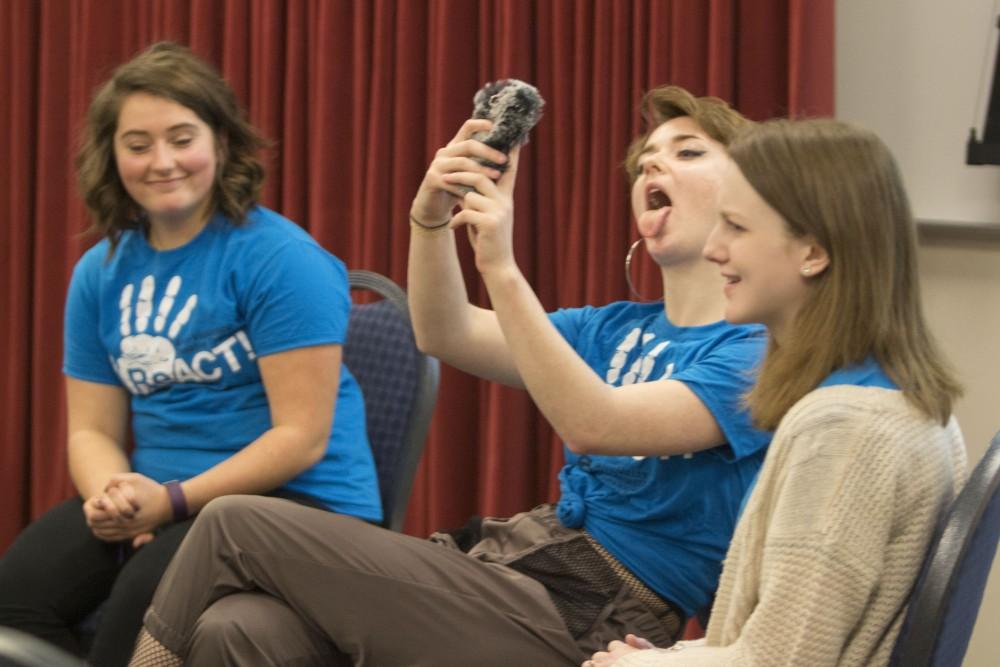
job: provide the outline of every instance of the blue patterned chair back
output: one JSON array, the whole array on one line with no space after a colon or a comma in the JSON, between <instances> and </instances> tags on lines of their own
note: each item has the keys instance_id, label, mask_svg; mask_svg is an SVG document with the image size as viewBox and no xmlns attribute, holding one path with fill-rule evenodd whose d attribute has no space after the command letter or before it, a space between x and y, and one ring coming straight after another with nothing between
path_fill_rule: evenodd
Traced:
<instances>
[{"instance_id":1,"label":"blue patterned chair back","mask_svg":"<svg viewBox=\"0 0 1000 667\"><path fill-rule=\"evenodd\" d=\"M948 513L937 540L933 543L911 598L906 617L890 663L893 667L961 667L976 620L1000 535L1000 432L993 439L986 453L977 465Z\"/></svg>"},{"instance_id":2,"label":"blue patterned chair back","mask_svg":"<svg viewBox=\"0 0 1000 667\"><path fill-rule=\"evenodd\" d=\"M371 303L357 303L352 306L343 358L344 363L358 381L364 396L368 434L378 472L386 527L398 531L402 530L413 480L425 442L432 412L436 400L439 368L437 360L424 354L416 347L409 316L405 293L391 280L374 272L356 270L348 272L352 290L369 290L383 298Z\"/></svg>"}]
</instances>

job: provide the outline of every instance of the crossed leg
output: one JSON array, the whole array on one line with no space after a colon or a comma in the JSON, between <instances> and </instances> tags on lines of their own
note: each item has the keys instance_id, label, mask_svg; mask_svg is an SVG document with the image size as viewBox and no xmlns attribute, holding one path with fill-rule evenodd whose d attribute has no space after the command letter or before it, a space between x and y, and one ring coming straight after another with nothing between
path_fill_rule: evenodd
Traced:
<instances>
[{"instance_id":1,"label":"crossed leg","mask_svg":"<svg viewBox=\"0 0 1000 667\"><path fill-rule=\"evenodd\" d=\"M305 508L282 500L234 495L211 502L202 513L164 578L145 620L147 636L190 664L237 664L237 657L219 658L227 645L241 643L241 650L254 650L254 663L267 664L261 653L282 650L282 655L268 655L277 664L289 664L284 635L318 646L330 656L349 655L350 664L431 666L508 664L577 665L583 658L542 585L502 565L483 562L421 540L375 527L353 518ZM229 595L250 591L267 594L292 613L270 606L265 620L241 605L248 599L240 594L203 618L205 612ZM233 641L233 633L276 636ZM211 651L213 658L201 663L200 651ZM286 630L291 618L304 628ZM218 623L224 611L235 623ZM254 606L271 605L254 597ZM228 641L213 636L228 633Z\"/></svg>"}]
</instances>

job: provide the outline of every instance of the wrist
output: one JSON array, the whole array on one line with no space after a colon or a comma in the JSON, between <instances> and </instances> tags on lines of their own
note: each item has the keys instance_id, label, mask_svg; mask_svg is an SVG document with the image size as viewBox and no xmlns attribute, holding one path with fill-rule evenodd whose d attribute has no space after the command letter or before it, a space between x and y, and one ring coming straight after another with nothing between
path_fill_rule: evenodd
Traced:
<instances>
[{"instance_id":1,"label":"wrist","mask_svg":"<svg viewBox=\"0 0 1000 667\"><path fill-rule=\"evenodd\" d=\"M411 227L421 230L430 231L442 230L448 228L451 221L450 217L443 221L425 221L418 218L411 212L409 216Z\"/></svg>"},{"instance_id":2,"label":"wrist","mask_svg":"<svg viewBox=\"0 0 1000 667\"><path fill-rule=\"evenodd\" d=\"M173 522L179 522L187 519L190 515L186 497L179 481L174 480L163 483L167 494Z\"/></svg>"},{"instance_id":3,"label":"wrist","mask_svg":"<svg viewBox=\"0 0 1000 667\"><path fill-rule=\"evenodd\" d=\"M516 262L512 260L496 261L481 267L477 267L484 282L488 289L493 289L508 290L515 286L526 282Z\"/></svg>"}]
</instances>

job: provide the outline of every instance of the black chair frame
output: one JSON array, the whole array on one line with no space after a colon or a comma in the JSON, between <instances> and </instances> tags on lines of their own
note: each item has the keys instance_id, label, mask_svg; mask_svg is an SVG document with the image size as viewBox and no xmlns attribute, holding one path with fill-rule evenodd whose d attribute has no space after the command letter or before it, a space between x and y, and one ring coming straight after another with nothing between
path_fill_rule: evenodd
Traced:
<instances>
[{"instance_id":1,"label":"black chair frame","mask_svg":"<svg viewBox=\"0 0 1000 667\"><path fill-rule=\"evenodd\" d=\"M933 543L910 600L907 614L890 663L895 667L959 667L964 657L976 620L1000 535L1000 435L998 433L977 465L947 514L939 535Z\"/></svg>"}]
</instances>

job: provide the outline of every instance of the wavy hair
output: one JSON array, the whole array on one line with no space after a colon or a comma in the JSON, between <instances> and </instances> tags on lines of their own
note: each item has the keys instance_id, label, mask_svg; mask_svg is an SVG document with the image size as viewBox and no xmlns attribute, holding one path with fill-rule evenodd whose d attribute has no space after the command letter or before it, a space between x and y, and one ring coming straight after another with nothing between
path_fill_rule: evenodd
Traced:
<instances>
[{"instance_id":1,"label":"wavy hair","mask_svg":"<svg viewBox=\"0 0 1000 667\"><path fill-rule=\"evenodd\" d=\"M669 85L655 88L645 94L640 106L646 131L632 141L627 151L623 165L630 184L634 183L639 174L638 162L649 136L664 122L680 117L690 117L713 139L726 147L740 130L752 122L718 97L696 97L682 87Z\"/></svg>"},{"instance_id":2,"label":"wavy hair","mask_svg":"<svg viewBox=\"0 0 1000 667\"><path fill-rule=\"evenodd\" d=\"M756 424L772 430L791 406L836 369L858 363L872 355L913 406L926 416L946 423L962 390L932 337L924 317L920 297L915 224L899 170L888 148L873 132L829 118L799 121L779 120L756 124L740 134L729 146L730 155L754 190L785 220L788 232L796 238L810 237L828 252L830 262L825 271L809 279L810 291L785 340L778 344L772 338L756 384L746 398Z\"/></svg>"},{"instance_id":3,"label":"wavy hair","mask_svg":"<svg viewBox=\"0 0 1000 667\"><path fill-rule=\"evenodd\" d=\"M211 211L221 211L233 224L241 224L250 208L256 203L264 177L264 168L257 156L257 151L268 144L249 123L237 102L234 92L217 71L187 48L171 42L160 42L151 46L128 62L118 67L110 78L96 92L89 107L76 160L79 189L92 219L93 229L110 240L112 254L124 230L141 228L145 223L145 213L129 195L120 180L114 156L114 139L120 110L127 96L140 92L170 100L191 110L213 130L220 158L212 195Z\"/></svg>"}]
</instances>

